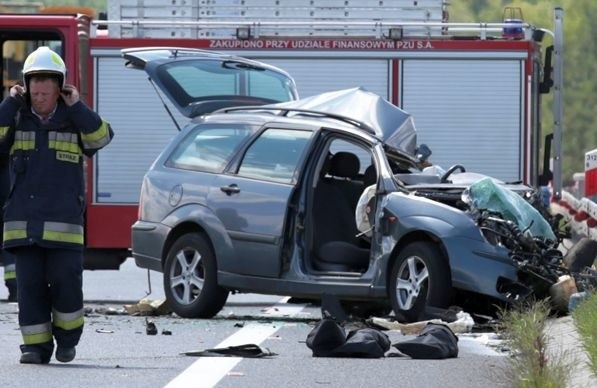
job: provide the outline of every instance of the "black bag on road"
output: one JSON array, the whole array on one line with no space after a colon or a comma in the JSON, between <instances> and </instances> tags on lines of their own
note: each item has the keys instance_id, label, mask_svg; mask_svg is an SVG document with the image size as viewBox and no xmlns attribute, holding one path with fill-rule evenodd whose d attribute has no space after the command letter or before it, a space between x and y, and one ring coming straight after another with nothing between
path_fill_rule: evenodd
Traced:
<instances>
[{"instance_id":1,"label":"black bag on road","mask_svg":"<svg viewBox=\"0 0 597 388\"><path fill-rule=\"evenodd\" d=\"M458 339L449 327L442 324L428 323L418 336L415 339L399 342L392 345L402 353L407 355L414 359L435 359L456 358L458 355Z\"/></svg>"}]
</instances>

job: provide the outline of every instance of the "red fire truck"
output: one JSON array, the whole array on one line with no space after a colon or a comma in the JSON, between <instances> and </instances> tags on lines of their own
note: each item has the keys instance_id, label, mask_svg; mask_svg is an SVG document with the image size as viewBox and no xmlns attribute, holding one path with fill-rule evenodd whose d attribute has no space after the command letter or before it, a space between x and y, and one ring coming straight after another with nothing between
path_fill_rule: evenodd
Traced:
<instances>
[{"instance_id":1,"label":"red fire truck","mask_svg":"<svg viewBox=\"0 0 597 388\"><path fill-rule=\"evenodd\" d=\"M552 180L556 198L561 194L561 175L562 9L554 10L553 31L529 25L519 18L509 18L497 23L449 23L444 0L378 2L321 0L300 1L284 6L273 0L244 0L241 5L232 0L204 1L173 0L167 4L159 1L110 0L107 19L92 19L86 15L0 14L0 41L3 59L1 66L5 91L19 79L24 58L39 45L49 45L62 54L69 70L68 81L78 86L89 105L113 125L116 135L109 147L87 162L86 267L93 269L117 268L129 254L131 226L137 217L137 204L142 177L150 164L174 134L172 119L184 124L185 118L172 108L173 119L168 113L161 98L141 72L126 69L120 50L124 48L151 46L191 47L231 53L269 63L288 71L295 79L301 97L349 87L361 86L382 96L413 115L419 131L419 142L428 144L433 151L432 162L447 167L458 162L469 170L487 174L506 181L521 181L538 187ZM542 145L544 133L540 112L541 94L554 92L552 141ZM544 147L547 155L540 161L539 148ZM548 170L550 153L552 157L552 172Z\"/></svg>"}]
</instances>

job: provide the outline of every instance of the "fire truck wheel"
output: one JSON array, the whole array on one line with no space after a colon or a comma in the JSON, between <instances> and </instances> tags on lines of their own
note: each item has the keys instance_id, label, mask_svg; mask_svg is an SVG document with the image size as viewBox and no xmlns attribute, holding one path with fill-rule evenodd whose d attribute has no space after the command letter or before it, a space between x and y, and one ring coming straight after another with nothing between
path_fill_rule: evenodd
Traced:
<instances>
[{"instance_id":1,"label":"fire truck wheel","mask_svg":"<svg viewBox=\"0 0 597 388\"><path fill-rule=\"evenodd\" d=\"M442 308L449 306L451 295L451 273L445 257L434 243L428 242L415 242L406 246L399 254L392 267L389 280L389 295L392 308L397 315L402 317L409 322L413 322L425 319L425 310L427 306Z\"/></svg>"},{"instance_id":2,"label":"fire truck wheel","mask_svg":"<svg viewBox=\"0 0 597 388\"><path fill-rule=\"evenodd\" d=\"M217 263L212 249L205 237L197 233L188 233L178 238L169 251L164 269L164 288L166 297L171 308L177 315L187 318L210 318L216 315L222 308L226 302L229 292L217 284Z\"/></svg>"}]
</instances>

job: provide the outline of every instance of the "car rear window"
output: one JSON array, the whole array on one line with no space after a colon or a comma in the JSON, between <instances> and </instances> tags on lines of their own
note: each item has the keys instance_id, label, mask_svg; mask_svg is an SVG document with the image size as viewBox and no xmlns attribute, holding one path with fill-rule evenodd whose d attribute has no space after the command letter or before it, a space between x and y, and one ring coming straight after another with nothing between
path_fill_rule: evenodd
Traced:
<instances>
[{"instance_id":1,"label":"car rear window","mask_svg":"<svg viewBox=\"0 0 597 388\"><path fill-rule=\"evenodd\" d=\"M212 127L200 125L194 128L179 144L174 150L166 163L167 167L217 173L222 172L225 167L240 147L244 140L250 136L255 130L250 127L245 126L231 127Z\"/></svg>"},{"instance_id":2,"label":"car rear window","mask_svg":"<svg viewBox=\"0 0 597 388\"><path fill-rule=\"evenodd\" d=\"M161 67L158 73L163 82L172 90L179 90L172 95L182 107L194 101L206 100L228 96L242 96L259 98L274 102L288 101L294 99L294 85L291 79L283 74L267 69L254 66L244 66L241 62L227 61L208 61L184 61L169 63Z\"/></svg>"}]
</instances>

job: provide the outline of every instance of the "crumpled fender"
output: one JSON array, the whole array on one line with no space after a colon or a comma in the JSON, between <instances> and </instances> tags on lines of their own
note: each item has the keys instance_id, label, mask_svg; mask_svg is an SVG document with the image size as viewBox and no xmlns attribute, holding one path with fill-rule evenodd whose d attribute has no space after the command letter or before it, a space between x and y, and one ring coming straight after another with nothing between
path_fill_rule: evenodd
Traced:
<instances>
[{"instance_id":1,"label":"crumpled fender","mask_svg":"<svg viewBox=\"0 0 597 388\"><path fill-rule=\"evenodd\" d=\"M443 239L452 236L458 236L472 239L480 241L485 241L478 226L472 218L464 212L460 210L444 204L422 197L400 193L391 193L384 199L383 208L390 213L398 218L399 227L395 236L398 240L403 236L413 231L424 231Z\"/></svg>"}]
</instances>

